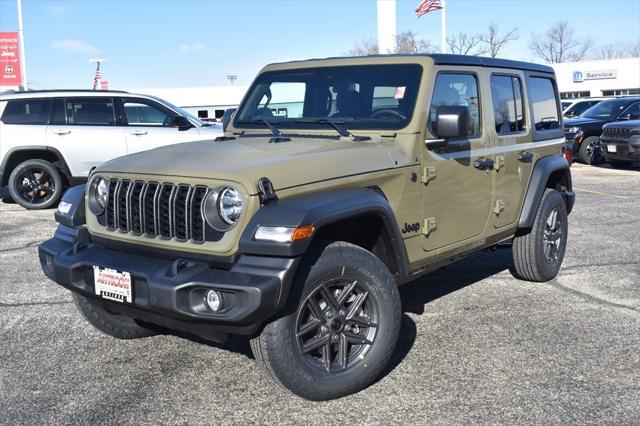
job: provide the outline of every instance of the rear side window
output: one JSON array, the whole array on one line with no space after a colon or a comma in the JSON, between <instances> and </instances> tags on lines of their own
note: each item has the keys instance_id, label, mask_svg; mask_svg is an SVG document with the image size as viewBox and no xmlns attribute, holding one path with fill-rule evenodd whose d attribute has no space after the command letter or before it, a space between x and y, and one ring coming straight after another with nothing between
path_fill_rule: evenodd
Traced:
<instances>
[{"instance_id":1,"label":"rear side window","mask_svg":"<svg viewBox=\"0 0 640 426\"><path fill-rule=\"evenodd\" d=\"M105 98L95 97L93 98L68 98L66 102L66 112L68 124L74 125L115 126L115 120L114 107L112 98Z\"/></svg>"},{"instance_id":2,"label":"rear side window","mask_svg":"<svg viewBox=\"0 0 640 426\"><path fill-rule=\"evenodd\" d=\"M37 125L43 125L47 124L49 117L50 99L26 99L24 100L9 100L2 115L1 119L3 123L8 124Z\"/></svg>"},{"instance_id":3,"label":"rear side window","mask_svg":"<svg viewBox=\"0 0 640 426\"><path fill-rule=\"evenodd\" d=\"M540 77L531 77L529 80L529 91L532 107L534 126L537 131L556 129L560 128L557 100L553 83L551 79Z\"/></svg>"},{"instance_id":4,"label":"rear side window","mask_svg":"<svg viewBox=\"0 0 640 426\"><path fill-rule=\"evenodd\" d=\"M491 87L494 115L494 120L496 132L499 135L521 132L524 130L523 100L520 81L519 77L513 76L495 75L491 77Z\"/></svg>"},{"instance_id":5,"label":"rear side window","mask_svg":"<svg viewBox=\"0 0 640 426\"><path fill-rule=\"evenodd\" d=\"M481 133L481 122L479 104L479 97L476 76L469 74L441 73L437 76L431 103L429 117L429 127L434 133L438 133L435 128L438 107L443 106L464 106L468 108L469 118L469 138L479 137Z\"/></svg>"}]
</instances>

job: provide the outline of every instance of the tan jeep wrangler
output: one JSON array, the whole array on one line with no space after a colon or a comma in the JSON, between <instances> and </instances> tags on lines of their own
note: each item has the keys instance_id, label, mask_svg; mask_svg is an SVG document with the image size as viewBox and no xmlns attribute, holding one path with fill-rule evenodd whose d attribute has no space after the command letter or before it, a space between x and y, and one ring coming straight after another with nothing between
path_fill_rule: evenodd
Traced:
<instances>
[{"instance_id":1,"label":"tan jeep wrangler","mask_svg":"<svg viewBox=\"0 0 640 426\"><path fill-rule=\"evenodd\" d=\"M250 336L255 357L274 380L301 397L317 400L336 398L365 388L380 375L393 353L400 329L401 305L397 286L478 250L513 238L514 269L519 279L544 282L556 277L565 253L569 214L574 201L569 167L562 155L564 136L554 72L547 66L503 60L449 55L423 55L324 59L268 65L260 72L234 115L225 118L225 135L215 140L172 145L112 160L93 171L86 186L68 190L55 216L60 225L54 237L38 248L45 275L71 291L82 315L99 330L118 338L150 337L160 325L222 342L230 333Z\"/></svg>"}]
</instances>

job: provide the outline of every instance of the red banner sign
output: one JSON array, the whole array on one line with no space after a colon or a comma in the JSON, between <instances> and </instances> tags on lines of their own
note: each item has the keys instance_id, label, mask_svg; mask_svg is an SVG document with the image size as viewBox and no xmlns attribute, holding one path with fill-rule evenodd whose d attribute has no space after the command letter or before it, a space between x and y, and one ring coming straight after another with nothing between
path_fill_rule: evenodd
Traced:
<instances>
[{"instance_id":1,"label":"red banner sign","mask_svg":"<svg viewBox=\"0 0 640 426\"><path fill-rule=\"evenodd\" d=\"M11 87L17 87L22 85L21 78L20 61L19 54L18 33L16 32L0 32L0 87L10 86Z\"/></svg>"}]
</instances>

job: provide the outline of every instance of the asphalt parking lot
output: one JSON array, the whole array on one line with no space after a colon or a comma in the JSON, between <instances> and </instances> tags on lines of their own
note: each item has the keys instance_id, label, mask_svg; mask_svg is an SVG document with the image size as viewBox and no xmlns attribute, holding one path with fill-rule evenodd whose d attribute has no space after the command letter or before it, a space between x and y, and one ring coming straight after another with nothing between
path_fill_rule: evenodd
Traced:
<instances>
[{"instance_id":1,"label":"asphalt parking lot","mask_svg":"<svg viewBox=\"0 0 640 426\"><path fill-rule=\"evenodd\" d=\"M500 248L494 253L482 252L402 287L404 313L401 339L389 370L376 384L357 394L331 402L315 403L302 400L278 388L259 372L246 340L237 338L222 346L182 336L164 335L133 341L119 341L99 333L81 319L71 300L70 293L44 278L37 257L37 245L54 233L53 210L27 212L15 204L0 202L0 424L99 423L167 424L272 423L360 423L375 424L436 423L587 423L640 424L640 167L624 170L574 165L572 169L577 200L570 219L569 242L563 267L557 279L545 284L516 281L509 273L510 248Z\"/></svg>"}]
</instances>

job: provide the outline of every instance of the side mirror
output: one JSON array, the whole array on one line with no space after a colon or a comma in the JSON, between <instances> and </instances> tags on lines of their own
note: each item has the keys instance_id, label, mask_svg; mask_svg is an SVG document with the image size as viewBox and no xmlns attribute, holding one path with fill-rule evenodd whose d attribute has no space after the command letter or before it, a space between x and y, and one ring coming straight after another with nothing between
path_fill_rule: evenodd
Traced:
<instances>
[{"instance_id":1,"label":"side mirror","mask_svg":"<svg viewBox=\"0 0 640 426\"><path fill-rule=\"evenodd\" d=\"M225 110L225 111L222 118L223 132L226 132L228 126L236 110L236 108L232 108Z\"/></svg>"},{"instance_id":2,"label":"side mirror","mask_svg":"<svg viewBox=\"0 0 640 426\"><path fill-rule=\"evenodd\" d=\"M631 118L631 114L629 113L625 113L627 114L623 114L619 116L618 116L617 120L623 121L624 120L630 120Z\"/></svg>"},{"instance_id":3,"label":"side mirror","mask_svg":"<svg viewBox=\"0 0 640 426\"><path fill-rule=\"evenodd\" d=\"M185 131L195 126L185 117L183 116L176 116L173 120L172 125L173 127L177 127L181 131Z\"/></svg>"},{"instance_id":4,"label":"side mirror","mask_svg":"<svg viewBox=\"0 0 640 426\"><path fill-rule=\"evenodd\" d=\"M434 130L437 137L441 139L458 139L468 137L469 133L469 111L467 106L439 106L436 111L436 126Z\"/></svg>"},{"instance_id":5,"label":"side mirror","mask_svg":"<svg viewBox=\"0 0 640 426\"><path fill-rule=\"evenodd\" d=\"M564 117L569 118L577 117L576 116L577 114L573 111L569 111L564 114Z\"/></svg>"}]
</instances>

